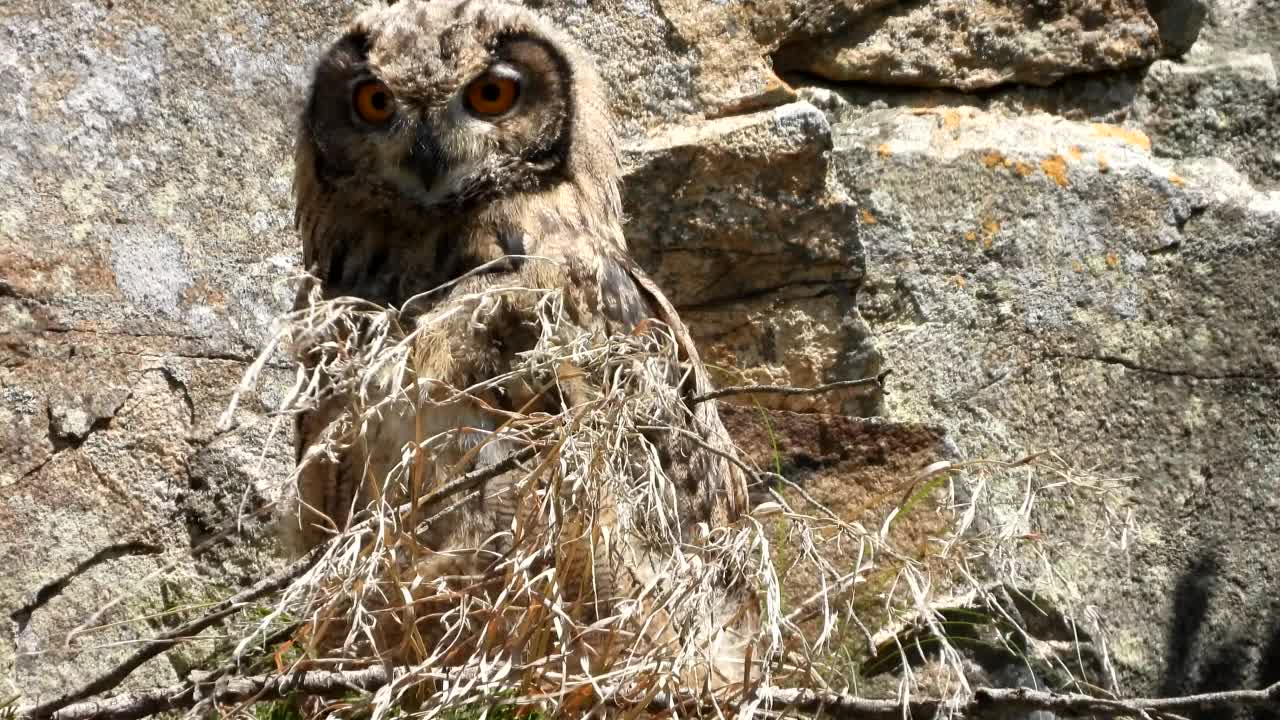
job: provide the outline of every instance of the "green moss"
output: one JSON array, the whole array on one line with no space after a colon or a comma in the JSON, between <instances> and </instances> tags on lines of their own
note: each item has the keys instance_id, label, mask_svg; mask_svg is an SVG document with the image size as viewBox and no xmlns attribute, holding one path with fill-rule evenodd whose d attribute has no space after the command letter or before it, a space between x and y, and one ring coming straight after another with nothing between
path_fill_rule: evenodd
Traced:
<instances>
[{"instance_id":1,"label":"green moss","mask_svg":"<svg viewBox=\"0 0 1280 720\"><path fill-rule=\"evenodd\" d=\"M258 720L304 720L304 716L301 711L300 702L296 695L292 695L288 698L267 703L260 703L254 706L254 717Z\"/></svg>"}]
</instances>

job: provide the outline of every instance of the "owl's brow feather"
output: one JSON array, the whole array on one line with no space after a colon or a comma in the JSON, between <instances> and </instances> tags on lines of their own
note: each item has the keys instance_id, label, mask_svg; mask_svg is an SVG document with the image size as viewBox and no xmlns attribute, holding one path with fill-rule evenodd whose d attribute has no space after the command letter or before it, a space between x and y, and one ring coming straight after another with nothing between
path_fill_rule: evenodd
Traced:
<instances>
[{"instance_id":1,"label":"owl's brow feather","mask_svg":"<svg viewBox=\"0 0 1280 720\"><path fill-rule=\"evenodd\" d=\"M532 166L546 166L539 169L543 172L550 173L562 169L568 158L575 131L576 95L574 88L576 76L573 68L562 52L547 38L527 30L514 30L496 35L491 42L494 54L501 55L503 47L509 49L520 43L528 43L537 47L552 62L558 81L556 85L561 94L558 99L563 110L559 114L558 133L543 147L534 146L531 152L524 156L523 161Z\"/></svg>"}]
</instances>

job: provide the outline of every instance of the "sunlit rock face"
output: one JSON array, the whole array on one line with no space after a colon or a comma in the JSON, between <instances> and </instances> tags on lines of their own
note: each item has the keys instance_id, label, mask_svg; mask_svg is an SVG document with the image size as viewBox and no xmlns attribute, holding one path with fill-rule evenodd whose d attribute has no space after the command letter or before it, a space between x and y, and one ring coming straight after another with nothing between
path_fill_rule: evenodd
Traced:
<instances>
[{"instance_id":1,"label":"sunlit rock face","mask_svg":"<svg viewBox=\"0 0 1280 720\"><path fill-rule=\"evenodd\" d=\"M1276 71L1280 10L1271 0L1082 0L1075 2L832 0L529 0L563 25L598 59L622 134L630 249L681 308L720 384L812 385L888 373L884 391L866 387L817 395L736 397L730 426L758 463L775 465L833 506L856 514L863 498L939 457L1007 460L1040 450L1121 484L1137 525L1125 555L1105 556L1096 545L1057 543L1073 592L1103 617L1123 689L1148 695L1274 682L1280 647L1280 493L1280 168ZM274 359L258 392L243 398L227 431L214 426L277 314L289 305L300 252L292 229L291 138L311 62L355 8L338 0L199 0L179 4L16 1L0 10L0 519L0 606L11 622L0 638L0 695L49 693L124 656L136 629L114 626L64 647L63 636L120 592L133 593L103 623L201 604L264 575L278 560L269 528L250 522L239 540L189 560L190 553L284 478L292 464L291 427L272 416L293 373ZM1094 520L1094 507L1042 507L1026 531L1048 541L1074 537ZM170 654L130 680L137 685L172 683L199 654ZM997 487L996 497L1017 499L1020 487Z\"/></svg>"}]
</instances>

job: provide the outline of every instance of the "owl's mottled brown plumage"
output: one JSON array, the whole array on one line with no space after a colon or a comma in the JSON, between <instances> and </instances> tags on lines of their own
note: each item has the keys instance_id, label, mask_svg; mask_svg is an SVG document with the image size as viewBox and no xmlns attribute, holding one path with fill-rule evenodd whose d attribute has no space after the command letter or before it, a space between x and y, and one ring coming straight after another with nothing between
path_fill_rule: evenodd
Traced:
<instances>
[{"instance_id":1,"label":"owl's mottled brown plumage","mask_svg":"<svg viewBox=\"0 0 1280 720\"><path fill-rule=\"evenodd\" d=\"M743 473L720 454L731 450L713 402L690 402L710 387L693 342L670 302L628 255L622 228L619 158L606 104L595 72L569 41L528 9L488 2L444 0L378 7L361 14L319 61L300 127L296 150L296 219L307 269L319 283L322 298L352 296L402 309L402 319L440 317L461 296L506 287L562 289L567 319L580 331L601 336L639 331L650 318L669 326L692 373L671 377L686 405L678 431L656 438L665 470L683 494L677 533L692 536L698 523L711 528L731 524L747 508ZM310 548L338 530L369 500L368 480L398 461L406 441L465 428L495 429L497 421L476 402L464 400L420 410L416 416L386 416L337 458L307 460L300 473L295 517L288 523L295 550ZM509 371L517 354L532 347L528 313L515 306L478 326L467 312L433 325L421 343L416 372L462 388ZM519 498L497 502L481 497L432 529L425 543L438 549L477 545L509 523ZM511 448L495 441L478 450L460 440L437 449L421 482L496 462ZM579 398L566 382L555 397L542 397L527 383L514 381L482 402L511 411L572 408L592 393L586 386ZM477 113L468 101L469 84L492 73L518 79L519 97L511 110L493 117ZM300 463L326 427L343 414L347 399L334 396L300 417L297 440ZM354 95L365 82L383 83L393 111L387 121L370 123L353 107ZM616 571L597 566L602 576Z\"/></svg>"}]
</instances>

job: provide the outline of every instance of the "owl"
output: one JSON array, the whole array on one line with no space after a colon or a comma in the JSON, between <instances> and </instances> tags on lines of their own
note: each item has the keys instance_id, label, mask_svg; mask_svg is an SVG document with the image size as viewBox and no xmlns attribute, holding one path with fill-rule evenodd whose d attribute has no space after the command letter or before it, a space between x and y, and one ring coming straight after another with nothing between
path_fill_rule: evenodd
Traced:
<instances>
[{"instance_id":1,"label":"owl","mask_svg":"<svg viewBox=\"0 0 1280 720\"><path fill-rule=\"evenodd\" d=\"M335 427L350 427L352 399L339 388L317 392L318 402L297 417L297 485L285 527L294 551L307 550L342 530L381 492L377 480L402 462L406 447L420 447L421 472L409 473L402 495L420 494L460 474L500 462L516 451L513 442L485 442L515 413L563 413L594 398L591 376L542 387L534 378L512 377L512 368L540 340L533 306L512 299L518 292L557 291L562 298L561 329L596 338L633 336L664 327L677 344L684 371L670 373L668 389L680 408L669 419L675 429L649 439L678 497L678 517L665 522L679 543L735 523L747 508L746 482L713 401L697 401L711 387L693 342L671 303L630 257L624 235L619 153L601 81L584 55L547 21L523 7L475 0L404 1L363 11L318 61L301 118L295 151L296 226L311 283L298 294L297 311L318 301L353 297L372 306L398 308L400 327L419 327L412 372L435 388L469 388L494 380L477 393L440 392L431 403L390 404L362 424L360 439L319 451L322 439L335 437ZM523 498L487 492L452 510L419 539L434 551L483 573L487 555L448 555L449 548L479 547L510 529ZM587 562L593 585L601 595L622 596L654 581L635 562ZM306 367L335 360L320 347L298 352ZM458 575L458 567L418 567L418 574Z\"/></svg>"}]
</instances>

